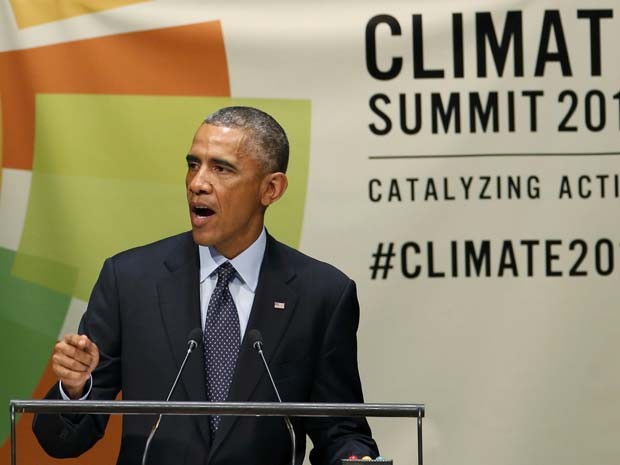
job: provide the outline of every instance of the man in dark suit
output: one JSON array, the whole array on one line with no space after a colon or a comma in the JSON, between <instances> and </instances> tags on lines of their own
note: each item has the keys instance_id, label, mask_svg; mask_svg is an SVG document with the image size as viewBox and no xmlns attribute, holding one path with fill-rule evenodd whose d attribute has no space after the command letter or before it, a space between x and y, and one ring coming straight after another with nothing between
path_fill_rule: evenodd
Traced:
<instances>
[{"instance_id":1,"label":"man in dark suit","mask_svg":"<svg viewBox=\"0 0 620 465\"><path fill-rule=\"evenodd\" d=\"M198 129L188 155L186 184L192 231L120 254L105 261L77 334L69 334L56 344L52 358L58 382L48 394L48 398L112 399L121 391L125 400L163 400L185 354L187 335L195 327L204 328L203 357L191 356L173 400L275 401L275 395L259 358L245 335L254 328L264 335L265 354L284 402L363 402L357 363L356 338L359 310L354 283L340 271L277 242L263 228L265 209L283 195L287 186L288 141L281 126L267 114L249 107L228 107L213 113ZM149 451L150 464L276 465L290 463L289 436L281 417L193 417L165 416ZM312 464L335 464L350 455L379 455L366 420L357 418L293 418L297 447L297 465L303 461L306 433L313 440ZM77 456L92 446L104 433L108 417L99 415L37 415L32 427L45 451L56 457ZM138 464L154 418L134 415L123 417L123 432L118 464Z\"/></svg>"}]
</instances>

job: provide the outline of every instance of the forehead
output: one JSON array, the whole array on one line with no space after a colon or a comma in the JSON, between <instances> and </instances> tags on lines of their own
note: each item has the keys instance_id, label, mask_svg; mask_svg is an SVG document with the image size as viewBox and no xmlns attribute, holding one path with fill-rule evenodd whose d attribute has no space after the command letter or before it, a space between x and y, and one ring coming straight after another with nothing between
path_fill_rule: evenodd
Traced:
<instances>
[{"instance_id":1,"label":"forehead","mask_svg":"<svg viewBox=\"0 0 620 465\"><path fill-rule=\"evenodd\" d=\"M225 156L243 156L247 151L245 148L247 141L246 131L242 129L217 126L203 123L198 129L194 136L190 150L190 154L197 156L206 156L210 155Z\"/></svg>"}]
</instances>

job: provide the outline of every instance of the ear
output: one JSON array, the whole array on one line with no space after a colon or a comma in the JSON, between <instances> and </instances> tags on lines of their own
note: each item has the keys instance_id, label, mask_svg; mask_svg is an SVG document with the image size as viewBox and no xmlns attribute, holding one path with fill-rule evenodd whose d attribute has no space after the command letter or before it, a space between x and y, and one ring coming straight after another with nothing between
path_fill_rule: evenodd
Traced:
<instances>
[{"instance_id":1,"label":"ear","mask_svg":"<svg viewBox=\"0 0 620 465\"><path fill-rule=\"evenodd\" d=\"M288 181L285 173L279 172L269 174L264 178L261 193L261 202L264 207L266 207L277 201L285 192L288 185Z\"/></svg>"}]
</instances>

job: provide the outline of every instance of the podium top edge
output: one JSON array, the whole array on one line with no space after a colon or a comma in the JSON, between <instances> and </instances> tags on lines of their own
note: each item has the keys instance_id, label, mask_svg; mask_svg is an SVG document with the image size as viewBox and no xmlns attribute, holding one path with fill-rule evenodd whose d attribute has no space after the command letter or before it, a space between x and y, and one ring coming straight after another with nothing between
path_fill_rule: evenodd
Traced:
<instances>
[{"instance_id":1,"label":"podium top edge","mask_svg":"<svg viewBox=\"0 0 620 465\"><path fill-rule=\"evenodd\" d=\"M154 415L158 414L173 415L200 415L271 416L295 416L299 417L312 416L354 416L377 417L425 417L425 404L385 403L286 403L264 402L174 402L152 401L132 401L124 400L118 401L80 400L10 400L10 406L11 412L26 413L74 413L107 414L133 414Z\"/></svg>"}]
</instances>

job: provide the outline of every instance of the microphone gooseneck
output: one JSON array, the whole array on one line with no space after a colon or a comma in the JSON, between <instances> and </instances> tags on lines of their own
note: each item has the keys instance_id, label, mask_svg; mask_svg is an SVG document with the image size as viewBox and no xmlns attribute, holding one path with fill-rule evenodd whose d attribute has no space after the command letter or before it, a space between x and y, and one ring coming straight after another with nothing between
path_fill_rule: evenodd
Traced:
<instances>
[{"instance_id":1,"label":"microphone gooseneck","mask_svg":"<svg viewBox=\"0 0 620 465\"><path fill-rule=\"evenodd\" d=\"M263 341L262 334L257 329L251 329L248 334L250 340L253 348L257 351L260 356L266 371L268 375L272 386L278 400L278 402L283 403L271 373L263 352ZM291 456L291 465L295 465L296 449L295 432L291 421L288 416L283 416L284 420L290 436L292 453Z\"/></svg>"},{"instance_id":2,"label":"microphone gooseneck","mask_svg":"<svg viewBox=\"0 0 620 465\"><path fill-rule=\"evenodd\" d=\"M191 354L202 342L202 329L197 327L190 331L187 340L187 351L180 368L165 401L168 402L172 396L188 359ZM153 438L160 424L162 418L162 414L159 414L157 420L148 436L142 458L142 465L146 465L146 461L149 449Z\"/></svg>"}]
</instances>

